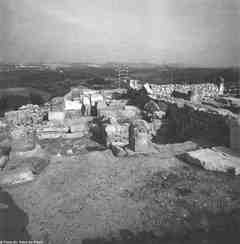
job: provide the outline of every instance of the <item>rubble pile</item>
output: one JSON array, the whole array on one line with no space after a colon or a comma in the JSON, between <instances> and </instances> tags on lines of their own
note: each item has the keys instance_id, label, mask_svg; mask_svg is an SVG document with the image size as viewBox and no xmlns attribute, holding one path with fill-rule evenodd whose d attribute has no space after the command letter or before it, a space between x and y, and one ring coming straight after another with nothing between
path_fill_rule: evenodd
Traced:
<instances>
[{"instance_id":1,"label":"rubble pile","mask_svg":"<svg viewBox=\"0 0 240 244\"><path fill-rule=\"evenodd\" d=\"M46 115L46 111L37 105L28 104L21 107L15 111L5 112L5 119L8 125L9 129L8 136L10 140L12 151L26 151L31 150L35 147L36 143L36 130L44 124L44 120Z\"/></svg>"},{"instance_id":2,"label":"rubble pile","mask_svg":"<svg viewBox=\"0 0 240 244\"><path fill-rule=\"evenodd\" d=\"M37 105L27 104L29 105L24 105L17 110L15 111L6 112L5 114L5 118L10 125L11 123L11 126L16 127L21 125L26 126L31 126L35 127L42 123L46 112Z\"/></svg>"}]
</instances>

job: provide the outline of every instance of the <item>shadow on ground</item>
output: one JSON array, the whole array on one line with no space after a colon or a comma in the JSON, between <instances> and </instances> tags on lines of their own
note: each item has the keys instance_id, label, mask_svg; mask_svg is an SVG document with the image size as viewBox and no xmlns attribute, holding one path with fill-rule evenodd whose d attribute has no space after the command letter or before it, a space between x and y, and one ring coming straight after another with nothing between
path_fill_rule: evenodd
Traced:
<instances>
[{"instance_id":1,"label":"shadow on ground","mask_svg":"<svg viewBox=\"0 0 240 244\"><path fill-rule=\"evenodd\" d=\"M26 213L17 206L10 195L5 191L3 191L0 187L0 240L6 240L4 241L11 240L30 240L30 236L27 231L26 227L28 223L28 217Z\"/></svg>"},{"instance_id":2,"label":"shadow on ground","mask_svg":"<svg viewBox=\"0 0 240 244\"><path fill-rule=\"evenodd\" d=\"M207 213L201 213L191 217L188 223L188 227L185 226L183 230L176 233L168 232L161 236L157 236L152 232L143 231L136 234L126 229L119 230L119 237L113 238L106 238L84 239L81 244L139 244L137 243L146 244L188 244L224 244L228 243L235 244L239 243L240 235L240 209L237 209L228 214L224 213L216 215L209 214L207 218L207 222L200 227L198 222L203 218L199 215L205 214Z\"/></svg>"}]
</instances>

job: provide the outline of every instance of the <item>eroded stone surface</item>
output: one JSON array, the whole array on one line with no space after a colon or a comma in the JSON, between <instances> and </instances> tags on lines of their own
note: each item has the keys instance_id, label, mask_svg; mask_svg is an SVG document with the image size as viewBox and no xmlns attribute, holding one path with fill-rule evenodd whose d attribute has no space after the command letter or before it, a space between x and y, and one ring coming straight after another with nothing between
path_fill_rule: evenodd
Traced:
<instances>
[{"instance_id":1,"label":"eroded stone surface","mask_svg":"<svg viewBox=\"0 0 240 244\"><path fill-rule=\"evenodd\" d=\"M137 120L133 122L132 122L129 128L129 145L130 149L136 152L143 152L148 151L150 146L151 140L150 129L146 121L142 120Z\"/></svg>"},{"instance_id":2,"label":"eroded stone surface","mask_svg":"<svg viewBox=\"0 0 240 244\"><path fill-rule=\"evenodd\" d=\"M225 147L215 147L210 149L211 148L201 149L197 150L188 152L184 155L184 159L188 162L202 167L208 170L226 172L233 172L237 175L239 175L240 173L240 160L239 155L237 155L233 152L232 152L228 149L223 148Z\"/></svg>"}]
</instances>

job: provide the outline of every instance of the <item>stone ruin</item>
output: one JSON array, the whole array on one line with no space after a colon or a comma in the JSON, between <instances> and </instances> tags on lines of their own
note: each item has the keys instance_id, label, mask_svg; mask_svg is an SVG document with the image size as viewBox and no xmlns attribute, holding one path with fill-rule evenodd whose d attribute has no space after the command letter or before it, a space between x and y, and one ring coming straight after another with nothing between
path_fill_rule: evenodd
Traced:
<instances>
[{"instance_id":1,"label":"stone ruin","mask_svg":"<svg viewBox=\"0 0 240 244\"><path fill-rule=\"evenodd\" d=\"M164 85L144 84L139 90L131 86L129 96L139 104L143 110L144 117L152 127L153 142L164 143L185 142L189 140L196 140L199 145L204 145L211 148L204 148L187 153L184 157L188 162L198 165L206 169L227 172L233 172L240 175L240 99L234 97L224 96L224 80L220 80L219 84L206 83L202 84L184 85L174 84ZM133 139L138 137L133 125L131 125L132 136L129 140L132 150L137 150L134 143L139 140ZM143 145L142 149L146 150L148 144L147 133L143 133L139 145L139 149ZM163 117L159 116L156 120L156 113L159 109L162 113Z\"/></svg>"},{"instance_id":2,"label":"stone ruin","mask_svg":"<svg viewBox=\"0 0 240 244\"><path fill-rule=\"evenodd\" d=\"M235 151L240 152L240 115L237 116L239 117L235 117L237 118L231 120L230 123L230 145L231 149L233 149Z\"/></svg>"},{"instance_id":3,"label":"stone ruin","mask_svg":"<svg viewBox=\"0 0 240 244\"><path fill-rule=\"evenodd\" d=\"M13 152L14 151L29 151L34 149L36 145L36 137L35 130L33 129L27 128L24 126L19 126L16 128L14 128L10 130L10 134L12 142L11 144Z\"/></svg>"},{"instance_id":4,"label":"stone ruin","mask_svg":"<svg viewBox=\"0 0 240 244\"><path fill-rule=\"evenodd\" d=\"M9 140L11 141L12 151L26 151L31 150L35 147L36 143L36 130L42 126L46 118L47 112L42 108L37 105L28 104L21 107L15 111L5 112L5 119L8 125L9 135Z\"/></svg>"},{"instance_id":5,"label":"stone ruin","mask_svg":"<svg viewBox=\"0 0 240 244\"><path fill-rule=\"evenodd\" d=\"M180 84L160 85L146 84L140 87L134 80L131 85L131 90L137 87L134 93L128 93L129 97L123 96L115 90L107 91L97 91L81 88L73 89L62 98L55 98L43 108L33 105L22 106L19 110L6 113L5 117L7 121L11 126L11 131L12 147L17 151L25 151L32 150L36 144L36 140L59 138L72 139L82 137L87 134L90 130L100 143L104 144L106 148L111 148L115 155L129 155L129 150L135 153L151 153L155 143L169 143L168 139L171 138L172 142L184 142L193 138L204 137L212 141L217 145L228 147L236 151L240 151L240 127L239 116L235 113L240 107L237 101L229 98L224 99L229 103L220 102L224 97L222 94L222 87L218 88L215 84L178 85ZM129 104L133 99L137 94L143 104L139 107ZM234 104L234 110L231 110L232 104ZM46 110L48 115L46 120Z\"/></svg>"},{"instance_id":6,"label":"stone ruin","mask_svg":"<svg viewBox=\"0 0 240 244\"><path fill-rule=\"evenodd\" d=\"M224 81L219 84L209 83L187 84L180 84L176 83L174 84L172 83L159 85L155 84L147 83L141 86L134 86L130 81L129 88L130 90L134 90L139 91L143 88L146 92L148 94L155 98L164 97L171 97L174 92L181 94L186 94L186 99L190 91L196 91L195 95L196 94L198 94L200 100L201 99L214 97L218 97L219 95L223 95L224 89Z\"/></svg>"},{"instance_id":7,"label":"stone ruin","mask_svg":"<svg viewBox=\"0 0 240 244\"><path fill-rule=\"evenodd\" d=\"M138 119L140 120L136 120L130 124L129 129L129 147L132 151L137 152L148 152L151 142L150 130L149 126L146 121L142 120Z\"/></svg>"},{"instance_id":8,"label":"stone ruin","mask_svg":"<svg viewBox=\"0 0 240 244\"><path fill-rule=\"evenodd\" d=\"M5 114L5 118L9 124L16 127L22 125L27 127L28 126L32 126L34 127L42 123L46 115L46 111L45 111L37 105L27 104L29 105L24 105L17 110L15 111L6 112Z\"/></svg>"}]
</instances>

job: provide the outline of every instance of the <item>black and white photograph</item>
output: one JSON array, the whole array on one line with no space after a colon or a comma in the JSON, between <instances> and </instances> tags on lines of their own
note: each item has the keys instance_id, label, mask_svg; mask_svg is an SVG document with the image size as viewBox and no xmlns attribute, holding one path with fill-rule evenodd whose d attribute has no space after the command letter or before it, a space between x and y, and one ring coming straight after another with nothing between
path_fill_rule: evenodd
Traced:
<instances>
[{"instance_id":1,"label":"black and white photograph","mask_svg":"<svg viewBox=\"0 0 240 244\"><path fill-rule=\"evenodd\" d=\"M0 0L0 244L240 244L240 19L240 0L235 0Z\"/></svg>"}]
</instances>

